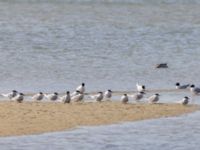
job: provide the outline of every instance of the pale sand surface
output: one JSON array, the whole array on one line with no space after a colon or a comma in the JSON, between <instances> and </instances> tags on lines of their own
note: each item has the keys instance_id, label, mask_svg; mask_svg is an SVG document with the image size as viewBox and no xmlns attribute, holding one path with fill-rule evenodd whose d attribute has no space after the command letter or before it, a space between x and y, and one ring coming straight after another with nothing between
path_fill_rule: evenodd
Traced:
<instances>
[{"instance_id":1,"label":"pale sand surface","mask_svg":"<svg viewBox=\"0 0 200 150\"><path fill-rule=\"evenodd\" d=\"M22 135L43 133L45 132L60 131L74 128L79 126L92 125L97 125L110 124L127 121L131 121L149 119L162 117L175 116L199 110L199 106L193 105L183 106L179 104L123 104L119 102L112 102L90 103L78 103L64 104L60 103L40 102L25 102L21 103L11 102L4 102L0 102L0 136L7 136Z\"/></svg>"}]
</instances>

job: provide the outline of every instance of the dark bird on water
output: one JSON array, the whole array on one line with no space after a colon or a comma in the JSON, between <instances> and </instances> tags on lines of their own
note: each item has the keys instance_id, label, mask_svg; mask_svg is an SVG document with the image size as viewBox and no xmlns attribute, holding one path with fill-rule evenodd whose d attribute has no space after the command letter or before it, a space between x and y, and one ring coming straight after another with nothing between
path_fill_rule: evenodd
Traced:
<instances>
[{"instance_id":1,"label":"dark bird on water","mask_svg":"<svg viewBox=\"0 0 200 150\"><path fill-rule=\"evenodd\" d=\"M168 68L168 67L167 63L159 63L161 64L157 64L156 67L157 68Z\"/></svg>"}]
</instances>

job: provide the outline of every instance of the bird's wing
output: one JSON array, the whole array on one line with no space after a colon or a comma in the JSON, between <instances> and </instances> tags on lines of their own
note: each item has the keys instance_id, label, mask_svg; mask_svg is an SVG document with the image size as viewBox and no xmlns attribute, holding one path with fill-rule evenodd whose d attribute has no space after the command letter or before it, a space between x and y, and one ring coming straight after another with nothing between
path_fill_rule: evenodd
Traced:
<instances>
[{"instance_id":1,"label":"bird's wing","mask_svg":"<svg viewBox=\"0 0 200 150\"><path fill-rule=\"evenodd\" d=\"M4 97L8 97L9 94L0 94Z\"/></svg>"},{"instance_id":2,"label":"bird's wing","mask_svg":"<svg viewBox=\"0 0 200 150\"><path fill-rule=\"evenodd\" d=\"M128 94L128 96L134 98L135 96L135 94Z\"/></svg>"},{"instance_id":3,"label":"bird's wing","mask_svg":"<svg viewBox=\"0 0 200 150\"><path fill-rule=\"evenodd\" d=\"M155 100L155 96L154 95L150 97L149 96L148 101L153 102Z\"/></svg>"},{"instance_id":4,"label":"bird's wing","mask_svg":"<svg viewBox=\"0 0 200 150\"><path fill-rule=\"evenodd\" d=\"M79 91L81 90L82 86L81 85L77 87L76 90Z\"/></svg>"},{"instance_id":5,"label":"bird's wing","mask_svg":"<svg viewBox=\"0 0 200 150\"><path fill-rule=\"evenodd\" d=\"M32 99L37 99L38 95L39 94L36 94L32 96Z\"/></svg>"},{"instance_id":6,"label":"bird's wing","mask_svg":"<svg viewBox=\"0 0 200 150\"><path fill-rule=\"evenodd\" d=\"M89 97L92 99L95 99L99 96L97 95L90 95Z\"/></svg>"},{"instance_id":7,"label":"bird's wing","mask_svg":"<svg viewBox=\"0 0 200 150\"><path fill-rule=\"evenodd\" d=\"M74 100L78 99L79 95L74 95L76 96L72 96L71 99Z\"/></svg>"},{"instance_id":8,"label":"bird's wing","mask_svg":"<svg viewBox=\"0 0 200 150\"><path fill-rule=\"evenodd\" d=\"M188 84L180 86L180 88L184 89L190 86L190 84Z\"/></svg>"},{"instance_id":9,"label":"bird's wing","mask_svg":"<svg viewBox=\"0 0 200 150\"><path fill-rule=\"evenodd\" d=\"M200 92L200 88L195 88L195 91L199 93Z\"/></svg>"}]
</instances>

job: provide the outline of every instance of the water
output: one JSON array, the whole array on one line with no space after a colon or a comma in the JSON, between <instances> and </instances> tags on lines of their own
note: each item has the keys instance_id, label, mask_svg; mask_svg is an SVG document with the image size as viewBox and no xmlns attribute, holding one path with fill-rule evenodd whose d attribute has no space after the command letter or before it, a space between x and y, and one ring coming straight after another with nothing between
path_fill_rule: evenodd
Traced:
<instances>
[{"instance_id":1,"label":"water","mask_svg":"<svg viewBox=\"0 0 200 150\"><path fill-rule=\"evenodd\" d=\"M62 92L68 90L72 91L78 85L83 82L86 82L87 91L96 91L110 89L120 91L129 90L134 90L136 82L144 84L150 89L157 89L162 88L169 89L174 88L174 82L199 84L199 74L200 70L199 66L200 52L199 48L200 42L200 20L199 16L200 12L200 2L196 0L128 0L124 1L120 0L60 0L56 1L52 0L32 0L28 1L24 0L0 0L0 77L1 81L0 92L6 92L14 89L26 92L39 92L37 91L49 92L53 91ZM71 149L142 149L176 149L181 150L194 149L199 149L199 112L176 118L167 118L106 126L94 127L81 127L72 131L27 136L0 138L0 149L21 149L62 149L66 148ZM179 99L189 93L175 91L172 93L162 93L162 101L167 102ZM155 69L154 66L158 63L163 63L168 62L169 69ZM194 100L198 103L198 96Z\"/></svg>"},{"instance_id":2,"label":"water","mask_svg":"<svg viewBox=\"0 0 200 150\"><path fill-rule=\"evenodd\" d=\"M199 24L200 20L198 16L200 12L198 1L182 1L164 0L159 2L153 1L141 1L137 0L122 2L124 1L116 1L102 2L99 0L91 2L89 1L77 1L73 2L61 0L57 2L49 1L32 1L16 0L14 1L0 1L0 53L0 77L1 81L0 92L9 91L13 89L19 90L25 92L35 92L42 91L46 92L55 91L62 92L66 90L72 91L80 83L85 82L88 91L105 90L109 88L115 90L134 90L136 81L145 85L149 88L173 88L175 82L200 84L197 77L199 73L199 62L200 54L199 47L200 31ZM155 64L165 62L169 63L169 69L162 69L158 70L154 68Z\"/></svg>"},{"instance_id":3,"label":"water","mask_svg":"<svg viewBox=\"0 0 200 150\"><path fill-rule=\"evenodd\" d=\"M161 149L166 150L172 149L177 150L186 150L191 149L198 150L200 145L199 140L199 132L200 128L198 124L200 123L200 111L192 114L186 115L180 117L168 118L164 118L144 121L140 121L132 123L124 123L113 125L102 126L92 127L81 127L71 131L64 132L50 133L39 135L0 138L0 145L1 150L8 150L6 149L15 150L24 150L45 149L54 150L67 149L76 150L81 149L86 150L90 150L94 149L99 150L103 149L114 150L122 150L120 149L129 150L133 149L140 150L140 149L145 150L153 149L157 150Z\"/></svg>"}]
</instances>

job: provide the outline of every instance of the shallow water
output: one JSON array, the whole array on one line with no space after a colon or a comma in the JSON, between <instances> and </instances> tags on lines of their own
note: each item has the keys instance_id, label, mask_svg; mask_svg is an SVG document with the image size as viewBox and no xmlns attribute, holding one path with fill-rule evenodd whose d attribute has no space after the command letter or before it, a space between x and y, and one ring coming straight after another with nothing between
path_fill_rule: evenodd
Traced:
<instances>
[{"instance_id":1,"label":"shallow water","mask_svg":"<svg viewBox=\"0 0 200 150\"><path fill-rule=\"evenodd\" d=\"M200 123L200 111L195 113L186 115L179 117L168 118L154 119L152 120L124 123L113 125L102 126L92 127L81 127L71 131L50 133L38 135L0 138L0 146L1 150L5 150L9 149L16 150L21 149L19 150L50 149L48 150L61 149L70 149L75 150L82 149L86 150L91 149L95 149L99 150L103 149L114 150L119 150L123 149L127 150L136 149L141 149L146 150L153 149L157 150L158 149L168 150L171 149L182 150L186 150L191 149L198 150L200 145L199 140L200 128L198 124Z\"/></svg>"}]
</instances>

